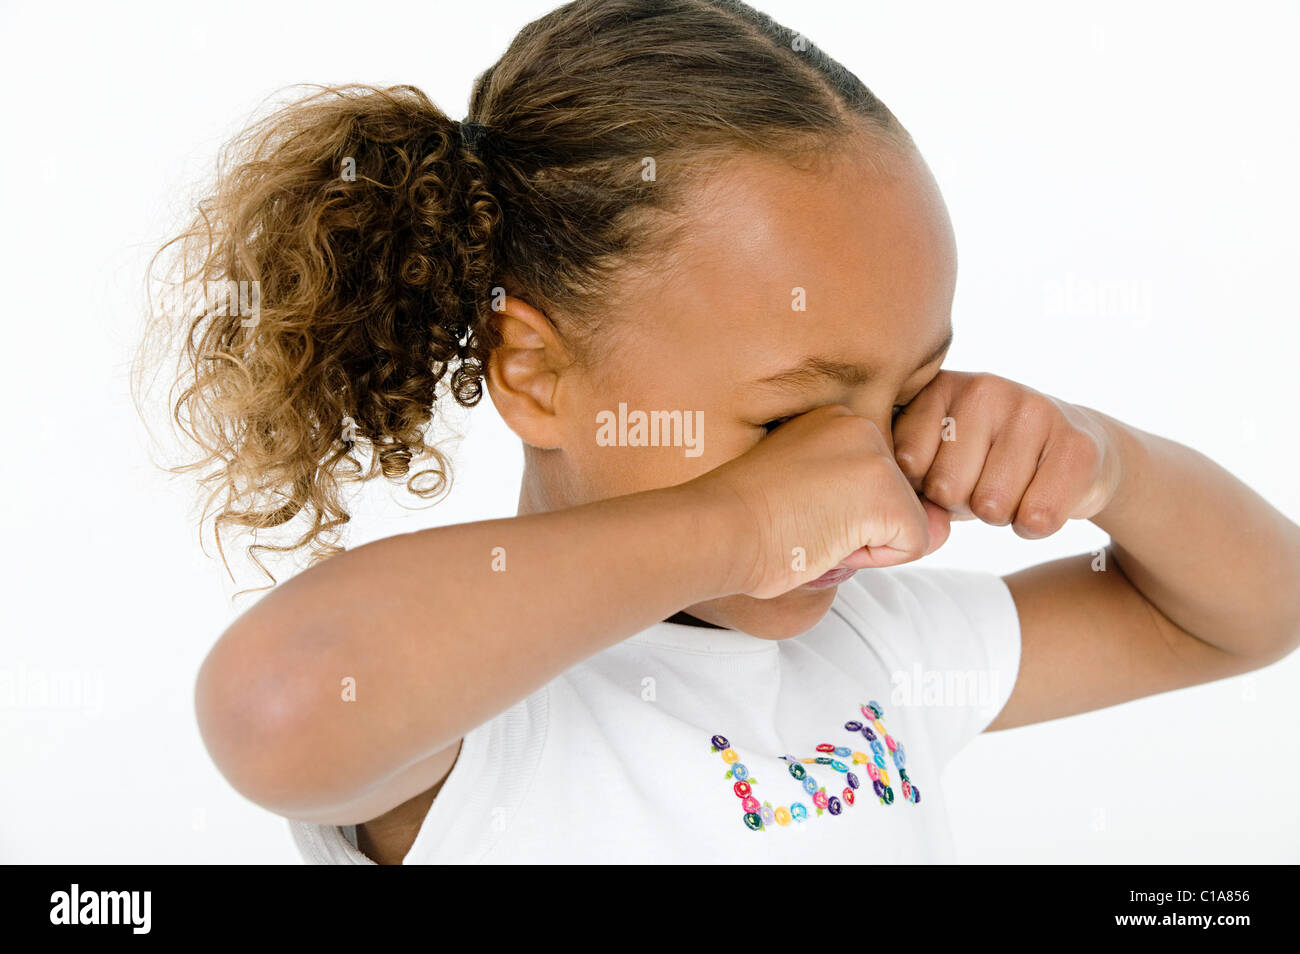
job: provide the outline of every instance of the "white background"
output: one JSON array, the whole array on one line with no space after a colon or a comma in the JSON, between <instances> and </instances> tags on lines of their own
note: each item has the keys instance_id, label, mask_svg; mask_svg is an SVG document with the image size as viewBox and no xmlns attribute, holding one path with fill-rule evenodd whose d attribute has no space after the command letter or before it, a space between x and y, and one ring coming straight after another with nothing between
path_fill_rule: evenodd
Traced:
<instances>
[{"instance_id":1,"label":"white background","mask_svg":"<svg viewBox=\"0 0 1300 954\"><path fill-rule=\"evenodd\" d=\"M0 666L0 860L26 862L296 862L285 822L235 795L206 758L190 708L194 675L210 644L249 602L196 542L193 484L166 476L127 395L127 366L141 323L144 261L185 210L188 185L211 170L218 146L274 91L297 82L415 83L456 118L464 115L471 81L549 1L472 3L232 2L220 5L4 3L0 63L4 89L1 287L5 290L3 629ZM818 42L860 76L910 128L944 188L958 235L961 265L950 368L995 372L1191 445L1222 463L1293 519L1300 518L1296 429L1298 137L1297 3L980 3L762 0L759 7ZM958 758L947 776L961 858L984 861L1300 861L1300 775L1294 706L1300 655L1264 671L1056 722L981 738ZM513 513L522 454L486 400L465 425L452 497L429 511L382 487L367 491L348 539L353 545L398 531ZM1084 523L1032 544L1003 529L963 523L930 564L1009 570L1102 546L1106 535ZM1115 291L1122 306L1094 307L1082 296L1059 308L1053 287ZM30 684L69 679L81 697L42 704Z\"/></svg>"}]
</instances>

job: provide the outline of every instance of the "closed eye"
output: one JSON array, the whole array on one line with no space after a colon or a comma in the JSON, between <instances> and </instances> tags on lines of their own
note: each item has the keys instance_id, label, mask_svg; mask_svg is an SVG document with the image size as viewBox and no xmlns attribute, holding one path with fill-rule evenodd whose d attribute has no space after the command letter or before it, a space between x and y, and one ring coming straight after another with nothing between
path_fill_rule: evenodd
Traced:
<instances>
[{"instance_id":1,"label":"closed eye","mask_svg":"<svg viewBox=\"0 0 1300 954\"><path fill-rule=\"evenodd\" d=\"M761 425L764 430L769 434L784 423L791 419L791 417L782 417L767 422ZM899 415L904 411L907 405L903 404L894 406L892 408L891 420L896 420Z\"/></svg>"}]
</instances>

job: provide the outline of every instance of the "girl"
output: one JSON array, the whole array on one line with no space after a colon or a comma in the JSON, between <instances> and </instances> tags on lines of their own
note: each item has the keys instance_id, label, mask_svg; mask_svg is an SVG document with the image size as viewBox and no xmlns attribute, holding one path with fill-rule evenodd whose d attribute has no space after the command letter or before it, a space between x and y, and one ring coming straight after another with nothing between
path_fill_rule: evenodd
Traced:
<instances>
[{"instance_id":1,"label":"girl","mask_svg":"<svg viewBox=\"0 0 1300 954\"><path fill-rule=\"evenodd\" d=\"M204 740L221 772L245 796L288 819L306 860L325 863L656 861L936 861L951 858L940 771L975 734L1048 720L1256 669L1290 653L1300 636L1300 529L1197 452L996 376L944 371L956 270L954 238L940 191L906 130L861 82L799 35L735 0L577 0L530 24L475 85L467 122L453 122L414 87L327 89L274 114L242 135L194 227L176 241L185 280L242 290L237 308L206 300L185 327L184 382L174 413L198 443L218 500L217 527L307 524L288 549L313 548L314 565L269 593L221 636L198 675L195 704ZM406 533L343 553L331 537L346 520L343 485L381 473L429 496L444 487L449 467L425 432L438 401L473 406L485 391L525 447L518 517ZM1112 536L1108 549L1011 574L901 567L943 545L951 519L976 518L1036 539L1085 518Z\"/></svg>"}]
</instances>

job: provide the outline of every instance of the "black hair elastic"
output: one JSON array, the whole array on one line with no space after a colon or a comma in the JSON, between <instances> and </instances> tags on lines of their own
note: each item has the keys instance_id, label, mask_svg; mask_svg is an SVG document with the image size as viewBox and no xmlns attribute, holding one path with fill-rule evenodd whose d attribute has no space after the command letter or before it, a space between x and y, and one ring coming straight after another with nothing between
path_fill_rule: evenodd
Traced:
<instances>
[{"instance_id":1,"label":"black hair elastic","mask_svg":"<svg viewBox=\"0 0 1300 954\"><path fill-rule=\"evenodd\" d=\"M485 151L484 142L487 131L486 127L476 122L466 120L456 123L461 141L465 148L482 158Z\"/></svg>"}]
</instances>

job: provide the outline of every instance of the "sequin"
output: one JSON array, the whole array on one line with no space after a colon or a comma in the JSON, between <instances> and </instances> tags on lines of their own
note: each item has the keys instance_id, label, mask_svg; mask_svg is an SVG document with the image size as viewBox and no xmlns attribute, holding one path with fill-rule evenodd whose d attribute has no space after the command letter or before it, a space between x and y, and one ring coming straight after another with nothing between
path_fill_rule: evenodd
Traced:
<instances>
[{"instance_id":1,"label":"sequin","mask_svg":"<svg viewBox=\"0 0 1300 954\"><path fill-rule=\"evenodd\" d=\"M857 751L850 747L821 743L815 746L816 756L801 758L789 753L781 757L792 777L801 784L819 814L827 811L834 816L856 803L857 795L863 784L856 773L863 772L870 779L871 789L884 806L895 802L895 791L891 784L890 772L886 770L885 752L889 753L899 776L901 800L919 804L921 795L904 768L906 757L903 744L885 732L882 709L876 701L859 706L868 723L851 720L844 723L845 731L860 733L869 745L870 753ZM787 807L774 808L761 802L755 795L749 768L744 764L725 736L713 735L710 742L729 767L728 777L734 779L733 792L741 799L745 825L752 830L761 830L778 825L784 826L809 819L809 809L802 802L793 802ZM844 775L846 784L839 795L829 795L805 769L804 765L825 765Z\"/></svg>"}]
</instances>

